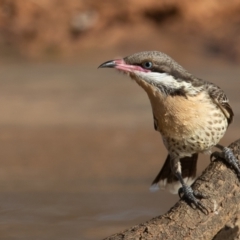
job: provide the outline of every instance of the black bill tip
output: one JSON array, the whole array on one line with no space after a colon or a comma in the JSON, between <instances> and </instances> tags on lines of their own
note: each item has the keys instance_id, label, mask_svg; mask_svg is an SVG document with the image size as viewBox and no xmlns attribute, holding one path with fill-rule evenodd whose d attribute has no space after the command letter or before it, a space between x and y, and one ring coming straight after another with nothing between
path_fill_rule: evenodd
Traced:
<instances>
[{"instance_id":1,"label":"black bill tip","mask_svg":"<svg viewBox=\"0 0 240 240\"><path fill-rule=\"evenodd\" d=\"M101 64L98 68L114 68L116 65L115 61L111 60L112 61L108 61Z\"/></svg>"}]
</instances>

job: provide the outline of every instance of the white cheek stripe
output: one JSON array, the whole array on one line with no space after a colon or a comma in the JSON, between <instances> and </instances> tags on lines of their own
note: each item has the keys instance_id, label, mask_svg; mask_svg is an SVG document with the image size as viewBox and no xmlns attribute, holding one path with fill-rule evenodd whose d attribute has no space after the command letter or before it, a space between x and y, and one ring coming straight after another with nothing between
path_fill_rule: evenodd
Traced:
<instances>
[{"instance_id":1,"label":"white cheek stripe","mask_svg":"<svg viewBox=\"0 0 240 240\"><path fill-rule=\"evenodd\" d=\"M137 75L146 81L149 82L153 82L159 84L165 84L170 86L175 85L176 81L172 76L166 73L149 72L147 73L142 72L138 72Z\"/></svg>"},{"instance_id":2,"label":"white cheek stripe","mask_svg":"<svg viewBox=\"0 0 240 240\"><path fill-rule=\"evenodd\" d=\"M167 87L165 88L170 88L174 90L175 90L179 89L183 87L191 91L188 91L193 94L197 92L196 91L192 86L192 84L184 81L178 81L175 79L170 75L166 73L150 72L144 72L134 71L137 77L149 83L149 84L153 83L157 85L161 85Z\"/></svg>"}]
</instances>

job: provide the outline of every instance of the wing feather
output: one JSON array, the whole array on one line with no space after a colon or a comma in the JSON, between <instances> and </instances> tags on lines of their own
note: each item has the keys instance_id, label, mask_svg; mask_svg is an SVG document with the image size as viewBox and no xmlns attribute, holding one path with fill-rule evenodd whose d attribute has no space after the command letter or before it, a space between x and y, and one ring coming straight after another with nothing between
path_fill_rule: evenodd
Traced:
<instances>
[{"instance_id":1,"label":"wing feather","mask_svg":"<svg viewBox=\"0 0 240 240\"><path fill-rule=\"evenodd\" d=\"M211 83L208 83L206 87L207 87L207 92L208 90L209 95L215 104L217 104L222 111L226 117L228 122L228 125L232 123L234 114L232 109L230 105L229 106L229 101L226 95L223 91L222 89L215 85Z\"/></svg>"}]
</instances>

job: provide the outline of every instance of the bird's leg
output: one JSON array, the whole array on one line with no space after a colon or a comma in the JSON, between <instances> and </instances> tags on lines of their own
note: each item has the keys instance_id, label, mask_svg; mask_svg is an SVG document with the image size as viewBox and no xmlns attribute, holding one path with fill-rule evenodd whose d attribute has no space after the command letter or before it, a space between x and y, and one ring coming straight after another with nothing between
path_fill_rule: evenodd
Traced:
<instances>
[{"instance_id":1,"label":"bird's leg","mask_svg":"<svg viewBox=\"0 0 240 240\"><path fill-rule=\"evenodd\" d=\"M199 199L206 198L207 198L206 196L197 191L194 191L191 186L188 186L184 181L181 172L181 165L179 159L180 158L172 158L171 161L171 167L173 172L180 182L182 186L178 191L179 195L180 198L184 198L189 205L193 206L193 205L199 209L206 214L208 214L208 212L207 208L203 205Z\"/></svg>"},{"instance_id":2,"label":"bird's leg","mask_svg":"<svg viewBox=\"0 0 240 240\"><path fill-rule=\"evenodd\" d=\"M238 160L234 155L231 149L227 147L225 147L221 145L218 144L214 146L216 147L222 151L223 152L213 152L210 157L210 160L213 161L218 158L224 159L237 173L238 178L240 178L240 165Z\"/></svg>"}]
</instances>

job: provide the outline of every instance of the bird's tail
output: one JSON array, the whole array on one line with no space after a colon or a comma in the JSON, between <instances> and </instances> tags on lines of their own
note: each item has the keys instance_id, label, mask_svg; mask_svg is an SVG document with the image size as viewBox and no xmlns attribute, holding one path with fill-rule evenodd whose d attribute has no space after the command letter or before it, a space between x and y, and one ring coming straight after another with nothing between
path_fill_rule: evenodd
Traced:
<instances>
[{"instance_id":1,"label":"bird's tail","mask_svg":"<svg viewBox=\"0 0 240 240\"><path fill-rule=\"evenodd\" d=\"M171 170L170 155L168 155L162 168L152 183L151 187L150 188L151 191L155 191L159 189L168 189L171 193L176 194L181 186L181 184L178 180L176 176L173 174ZM182 174L183 179L186 184L190 185L195 181L197 165L198 153L194 154L190 157L185 157L180 159Z\"/></svg>"}]
</instances>

